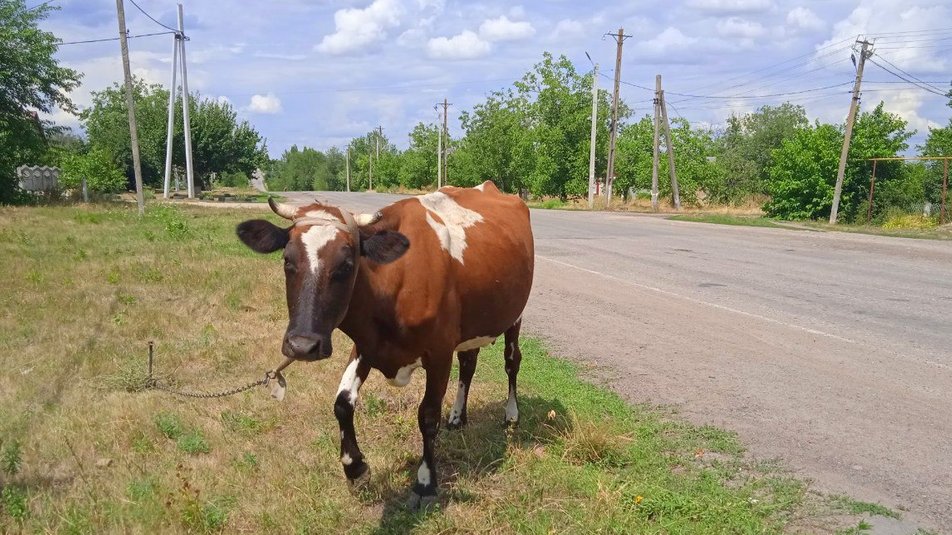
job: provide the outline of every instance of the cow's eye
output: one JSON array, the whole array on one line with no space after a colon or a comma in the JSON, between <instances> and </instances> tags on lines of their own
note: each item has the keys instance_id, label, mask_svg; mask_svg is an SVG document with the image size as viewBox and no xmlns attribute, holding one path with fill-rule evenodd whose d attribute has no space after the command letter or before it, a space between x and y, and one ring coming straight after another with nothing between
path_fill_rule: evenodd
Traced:
<instances>
[{"instance_id":1,"label":"cow's eye","mask_svg":"<svg viewBox=\"0 0 952 535\"><path fill-rule=\"evenodd\" d=\"M347 260L338 265L333 274L333 279L345 279L351 275L353 268L353 263L349 260Z\"/></svg>"},{"instance_id":2,"label":"cow's eye","mask_svg":"<svg viewBox=\"0 0 952 535\"><path fill-rule=\"evenodd\" d=\"M284 261L284 268L286 272L292 272L296 271L296 265L287 258L285 258Z\"/></svg>"}]
</instances>

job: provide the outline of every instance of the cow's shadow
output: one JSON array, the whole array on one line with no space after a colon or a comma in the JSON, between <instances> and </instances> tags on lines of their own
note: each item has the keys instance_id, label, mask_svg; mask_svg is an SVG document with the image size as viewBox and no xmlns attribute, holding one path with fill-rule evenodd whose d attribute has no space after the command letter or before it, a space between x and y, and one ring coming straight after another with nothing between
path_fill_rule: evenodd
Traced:
<instances>
[{"instance_id":1,"label":"cow's shadow","mask_svg":"<svg viewBox=\"0 0 952 535\"><path fill-rule=\"evenodd\" d=\"M383 501L383 509L379 523L373 534L406 533L431 515L438 514L450 504L473 501L477 497L463 485L456 485L459 480L471 481L492 475L501 469L514 448L533 455L540 446L539 453L559 436L571 431L571 421L563 404L559 400L527 395L519 395L520 422L515 428L504 425L505 401L470 403L467 427L459 430L448 430L444 422L437 445L438 474L440 493L436 506L422 511L411 510L406 505L410 488L399 485L382 485L376 498ZM389 472L375 476L387 481L404 480L401 474L409 474L411 479L417 468L418 457L414 456L411 460L391 468Z\"/></svg>"}]
</instances>

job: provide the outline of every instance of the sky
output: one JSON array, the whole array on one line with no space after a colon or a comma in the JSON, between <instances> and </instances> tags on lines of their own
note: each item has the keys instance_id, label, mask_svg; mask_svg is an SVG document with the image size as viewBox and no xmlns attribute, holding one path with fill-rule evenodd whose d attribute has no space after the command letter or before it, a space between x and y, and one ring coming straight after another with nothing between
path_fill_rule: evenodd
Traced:
<instances>
[{"instance_id":1,"label":"sky","mask_svg":"<svg viewBox=\"0 0 952 535\"><path fill-rule=\"evenodd\" d=\"M947 0L690 0L609 2L561 0L538 1L364 0L317 1L297 0L191 0L183 3L190 91L230 102L266 139L273 158L294 144L322 149L342 145L378 126L399 148L406 148L409 132L417 122L436 123L436 103L448 98L450 134L460 135L459 114L485 99L489 92L509 86L542 58L543 51L566 55L580 72L592 70L586 51L600 67L599 87L610 89L615 61L616 41L604 35L623 26L626 36L621 71L621 97L639 116L651 113L655 74L662 74L669 114L703 126L721 127L729 116L787 100L805 106L810 119L841 123L847 114L855 70L850 58L858 35L873 41L876 64L867 63L862 101L868 110L881 100L918 132L911 145L922 143L929 127L946 126L952 113L945 98L904 81L878 66L931 84L926 86L946 92L952 79L952 3ZM40 25L66 42L115 37L118 29L114 0L50 0L58 8ZM71 96L79 107L90 105L92 93L123 79L118 41L62 45L57 56L63 64L84 73L82 84ZM162 35L129 40L132 73L152 83L170 84L172 35ZM135 0L139 6L162 24L177 27L177 4L171 0ZM131 35L166 31L125 0L127 26ZM60 111L50 118L61 124L78 127L78 119Z\"/></svg>"}]
</instances>

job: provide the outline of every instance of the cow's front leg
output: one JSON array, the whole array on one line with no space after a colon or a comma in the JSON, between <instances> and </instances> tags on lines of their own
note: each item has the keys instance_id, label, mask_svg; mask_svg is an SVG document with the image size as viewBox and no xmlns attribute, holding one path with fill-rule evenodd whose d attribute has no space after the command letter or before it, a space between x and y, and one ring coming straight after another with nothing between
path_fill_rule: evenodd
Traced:
<instances>
[{"instance_id":1,"label":"cow's front leg","mask_svg":"<svg viewBox=\"0 0 952 535\"><path fill-rule=\"evenodd\" d=\"M442 403L446 390L450 372L452 355L450 351L445 358L439 359L437 363L426 369L426 388L424 397L418 409L418 422L423 441L423 457L417 472L416 482L413 486L408 505L414 509L421 506L427 506L436 501L437 489L437 472L434 453L435 443L440 427Z\"/></svg>"},{"instance_id":2,"label":"cow's front leg","mask_svg":"<svg viewBox=\"0 0 952 535\"><path fill-rule=\"evenodd\" d=\"M360 387L366 379L371 367L362 359L356 347L352 354L351 359L342 377L334 405L334 412L340 426L341 440L340 446L341 454L340 460L349 483L356 486L366 483L369 479L370 472L357 443L354 425L354 413Z\"/></svg>"}]
</instances>

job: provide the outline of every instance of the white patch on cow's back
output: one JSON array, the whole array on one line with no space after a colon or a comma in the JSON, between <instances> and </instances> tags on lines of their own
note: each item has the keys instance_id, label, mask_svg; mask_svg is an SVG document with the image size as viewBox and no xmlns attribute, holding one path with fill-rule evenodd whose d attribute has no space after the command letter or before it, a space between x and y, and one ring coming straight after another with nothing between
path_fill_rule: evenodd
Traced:
<instances>
[{"instance_id":1,"label":"white patch on cow's back","mask_svg":"<svg viewBox=\"0 0 952 535\"><path fill-rule=\"evenodd\" d=\"M455 349L455 351L468 351L487 346L496 341L496 337L490 336L480 336L460 343Z\"/></svg>"},{"instance_id":2,"label":"white patch on cow's back","mask_svg":"<svg viewBox=\"0 0 952 535\"><path fill-rule=\"evenodd\" d=\"M412 374L417 368L421 367L421 359L418 358L412 363L398 369L396 375L392 378L388 378L387 380L390 385L400 387L405 387L410 381Z\"/></svg>"},{"instance_id":3,"label":"white patch on cow's back","mask_svg":"<svg viewBox=\"0 0 952 535\"><path fill-rule=\"evenodd\" d=\"M476 189L480 191L484 191L484 187L486 183L484 182L479 185L474 187L474 189Z\"/></svg>"},{"instance_id":4,"label":"white patch on cow's back","mask_svg":"<svg viewBox=\"0 0 952 535\"><path fill-rule=\"evenodd\" d=\"M311 272L316 273L319 267L319 254L322 248L336 236L339 230L336 226L326 225L313 225L301 235L301 240L304 246L309 263Z\"/></svg>"},{"instance_id":5,"label":"white patch on cow's back","mask_svg":"<svg viewBox=\"0 0 952 535\"><path fill-rule=\"evenodd\" d=\"M445 193L438 191L417 198L428 212L427 221L437 234L443 249L448 251L453 258L463 264L463 254L467 246L465 229L483 221L483 216L477 212L463 207ZM430 216L429 211L436 215L442 220L442 224Z\"/></svg>"}]
</instances>

